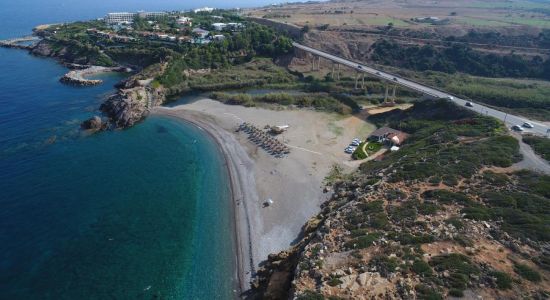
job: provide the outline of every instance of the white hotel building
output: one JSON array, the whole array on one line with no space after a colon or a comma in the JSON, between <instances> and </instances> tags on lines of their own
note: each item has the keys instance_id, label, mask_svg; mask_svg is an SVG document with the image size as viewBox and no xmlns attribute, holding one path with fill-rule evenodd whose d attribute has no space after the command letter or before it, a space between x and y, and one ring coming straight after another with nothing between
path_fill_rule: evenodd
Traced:
<instances>
[{"instance_id":1,"label":"white hotel building","mask_svg":"<svg viewBox=\"0 0 550 300\"><path fill-rule=\"evenodd\" d=\"M166 16L168 14L165 12L147 12L142 11L135 13L123 12L109 13L104 17L104 21L108 24L131 23L133 22L134 18L139 16L141 18L148 19L158 17Z\"/></svg>"}]
</instances>

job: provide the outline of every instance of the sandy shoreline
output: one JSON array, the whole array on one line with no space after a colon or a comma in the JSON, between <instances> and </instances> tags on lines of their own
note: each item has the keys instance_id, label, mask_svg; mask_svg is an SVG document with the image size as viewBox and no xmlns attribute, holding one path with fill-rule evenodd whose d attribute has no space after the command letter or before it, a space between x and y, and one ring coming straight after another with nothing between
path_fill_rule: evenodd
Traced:
<instances>
[{"instance_id":1,"label":"sandy shoreline","mask_svg":"<svg viewBox=\"0 0 550 300\"><path fill-rule=\"evenodd\" d=\"M367 135L374 127L359 118L350 116L346 117L319 112L299 110L277 111L260 108L249 108L238 106L225 105L209 99L203 99L195 102L174 107L156 107L151 114L172 117L191 123L206 131L218 144L225 158L232 186L238 264L237 269L240 288L243 293L249 290L252 276L261 263L266 260L268 255L286 249L296 241L305 222L319 211L320 204L329 196L323 193L322 187L324 178L334 163L350 170L357 166L343 150L353 137ZM274 125L289 124L291 129L277 137L292 149L288 157L276 159L248 140L245 134L235 132L236 127L243 121L250 122L260 128L267 124ZM263 207L263 202L267 199L273 199L274 204L269 207Z\"/></svg>"},{"instance_id":2,"label":"sandy shoreline","mask_svg":"<svg viewBox=\"0 0 550 300\"><path fill-rule=\"evenodd\" d=\"M176 112L166 108L158 108L152 113L155 114L175 118L192 124L203 130L217 143L224 158L231 184L232 202L232 207L234 211L235 241L237 256L237 275L240 293L249 289L250 276L255 272L253 258L251 251L252 246L250 234L251 230L246 203L251 200L255 200L255 184L252 178L243 173L247 171L246 165L250 166L251 162L242 148L234 147L237 143L227 132L209 122L203 120L203 116L199 113L193 112ZM237 205L237 203L243 203L243 205Z\"/></svg>"}]
</instances>

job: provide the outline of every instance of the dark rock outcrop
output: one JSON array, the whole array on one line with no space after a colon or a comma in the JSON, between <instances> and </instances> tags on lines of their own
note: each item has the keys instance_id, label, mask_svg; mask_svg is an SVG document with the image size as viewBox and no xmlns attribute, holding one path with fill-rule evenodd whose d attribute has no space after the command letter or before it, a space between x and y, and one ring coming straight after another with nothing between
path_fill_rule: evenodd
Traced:
<instances>
[{"instance_id":1,"label":"dark rock outcrop","mask_svg":"<svg viewBox=\"0 0 550 300\"><path fill-rule=\"evenodd\" d=\"M81 128L85 130L96 131L98 131L103 130L107 128L107 123L103 122L103 121L99 116L95 116L81 123Z\"/></svg>"},{"instance_id":2,"label":"dark rock outcrop","mask_svg":"<svg viewBox=\"0 0 550 300\"><path fill-rule=\"evenodd\" d=\"M53 51L49 43L44 40L43 40L38 43L34 47L31 51L32 54L40 56L44 56L48 57L53 55Z\"/></svg>"},{"instance_id":3,"label":"dark rock outcrop","mask_svg":"<svg viewBox=\"0 0 550 300\"><path fill-rule=\"evenodd\" d=\"M132 126L146 117L149 111L148 106L148 101L144 98L143 94L148 98L148 93L144 88L139 89L122 90L111 96L100 106L100 110L108 116L112 124L117 128L127 128Z\"/></svg>"}]
</instances>

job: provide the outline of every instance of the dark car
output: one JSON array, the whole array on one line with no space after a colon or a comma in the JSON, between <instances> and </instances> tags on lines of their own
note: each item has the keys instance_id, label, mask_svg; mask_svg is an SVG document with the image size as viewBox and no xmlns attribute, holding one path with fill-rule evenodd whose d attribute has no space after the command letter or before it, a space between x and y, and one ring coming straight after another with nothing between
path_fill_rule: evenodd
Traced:
<instances>
[{"instance_id":1,"label":"dark car","mask_svg":"<svg viewBox=\"0 0 550 300\"><path fill-rule=\"evenodd\" d=\"M357 68L362 69L362 66L360 65L358 65Z\"/></svg>"},{"instance_id":2,"label":"dark car","mask_svg":"<svg viewBox=\"0 0 550 300\"><path fill-rule=\"evenodd\" d=\"M472 102L466 102L465 106L469 107L473 107L473 106Z\"/></svg>"}]
</instances>

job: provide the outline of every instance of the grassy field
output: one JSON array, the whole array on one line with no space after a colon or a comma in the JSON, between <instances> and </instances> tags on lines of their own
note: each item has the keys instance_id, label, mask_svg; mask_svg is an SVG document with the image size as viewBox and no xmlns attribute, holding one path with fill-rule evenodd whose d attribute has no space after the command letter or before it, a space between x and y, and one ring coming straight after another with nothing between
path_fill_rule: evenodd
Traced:
<instances>
[{"instance_id":1,"label":"grassy field","mask_svg":"<svg viewBox=\"0 0 550 300\"><path fill-rule=\"evenodd\" d=\"M251 15L258 17L265 17L302 26L306 25L315 26L326 24L333 26L383 26L391 23L397 27L415 27L419 28L433 26L426 23L410 22L414 18L424 16L435 16L441 19L450 19L450 24L457 25L493 27L512 26L524 25L537 27L550 28L550 2L522 0L514 1L463 1L441 0L436 4L413 0L407 1L389 0L387 1L333 2L288 4L282 6L257 9L249 11Z\"/></svg>"}]
</instances>

